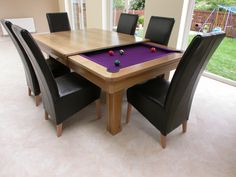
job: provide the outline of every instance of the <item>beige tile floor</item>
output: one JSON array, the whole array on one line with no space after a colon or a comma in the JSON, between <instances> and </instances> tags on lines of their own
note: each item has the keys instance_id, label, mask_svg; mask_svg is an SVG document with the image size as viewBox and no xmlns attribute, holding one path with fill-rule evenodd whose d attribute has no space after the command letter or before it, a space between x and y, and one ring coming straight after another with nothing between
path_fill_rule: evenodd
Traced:
<instances>
[{"instance_id":1,"label":"beige tile floor","mask_svg":"<svg viewBox=\"0 0 236 177\"><path fill-rule=\"evenodd\" d=\"M61 138L56 138L55 128L53 122L44 120L44 113L42 104L38 107L34 107L34 101L32 97L27 96L27 88L23 68L19 57L9 38L0 38L0 114L0 177L83 177L203 177L236 177L236 88L202 77L195 95L188 125L188 130L186 134L181 134L181 128L178 128L169 135L167 141L167 147L164 151L159 144L159 132L150 124L135 110L132 113L132 121L127 125L124 124L125 120L126 105L125 100L123 106L123 121L122 119L123 130L120 134L113 136L106 131L105 108L104 103L102 106L103 118L100 120L95 120L95 105L92 104L75 115L70 120L65 123L65 127Z\"/></svg>"}]
</instances>

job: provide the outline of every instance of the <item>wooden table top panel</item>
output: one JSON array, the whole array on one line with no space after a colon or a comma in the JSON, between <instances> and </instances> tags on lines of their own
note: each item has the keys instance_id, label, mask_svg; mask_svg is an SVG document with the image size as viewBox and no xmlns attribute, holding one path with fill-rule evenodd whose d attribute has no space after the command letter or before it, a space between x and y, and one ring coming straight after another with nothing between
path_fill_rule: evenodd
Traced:
<instances>
[{"instance_id":1,"label":"wooden table top panel","mask_svg":"<svg viewBox=\"0 0 236 177\"><path fill-rule=\"evenodd\" d=\"M143 39L139 37L124 34L115 32L113 31L109 31L98 29L84 29L86 30L69 31L52 33L44 34L37 34L33 36L42 48L44 50L48 49L50 51L61 54L61 55L66 57L84 52L92 51L102 49L119 46L131 44L140 42L147 41L147 39Z\"/></svg>"}]
</instances>

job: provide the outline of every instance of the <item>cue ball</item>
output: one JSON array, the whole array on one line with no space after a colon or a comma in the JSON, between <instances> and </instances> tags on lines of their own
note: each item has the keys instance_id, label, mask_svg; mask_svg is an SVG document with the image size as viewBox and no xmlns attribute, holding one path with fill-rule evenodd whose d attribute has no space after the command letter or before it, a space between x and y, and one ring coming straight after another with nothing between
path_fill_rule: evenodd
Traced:
<instances>
[{"instance_id":1,"label":"cue ball","mask_svg":"<svg viewBox=\"0 0 236 177\"><path fill-rule=\"evenodd\" d=\"M124 54L124 50L119 50L120 55L123 55Z\"/></svg>"},{"instance_id":2,"label":"cue ball","mask_svg":"<svg viewBox=\"0 0 236 177\"><path fill-rule=\"evenodd\" d=\"M154 47L153 47L149 50L153 53L156 52L156 48Z\"/></svg>"},{"instance_id":3,"label":"cue ball","mask_svg":"<svg viewBox=\"0 0 236 177\"><path fill-rule=\"evenodd\" d=\"M121 62L119 61L121 60L115 60L114 62L115 66L119 66Z\"/></svg>"},{"instance_id":4,"label":"cue ball","mask_svg":"<svg viewBox=\"0 0 236 177\"><path fill-rule=\"evenodd\" d=\"M114 51L111 50L107 53L111 56L114 56Z\"/></svg>"}]
</instances>

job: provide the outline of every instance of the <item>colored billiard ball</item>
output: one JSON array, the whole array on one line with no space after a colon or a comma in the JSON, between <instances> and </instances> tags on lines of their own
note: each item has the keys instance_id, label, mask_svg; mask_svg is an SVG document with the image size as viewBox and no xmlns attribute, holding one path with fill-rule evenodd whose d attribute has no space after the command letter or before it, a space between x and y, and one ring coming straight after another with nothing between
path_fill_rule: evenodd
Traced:
<instances>
[{"instance_id":1,"label":"colored billiard ball","mask_svg":"<svg viewBox=\"0 0 236 177\"><path fill-rule=\"evenodd\" d=\"M108 54L111 56L114 56L114 51L110 50L109 52L108 50Z\"/></svg>"},{"instance_id":2,"label":"colored billiard ball","mask_svg":"<svg viewBox=\"0 0 236 177\"><path fill-rule=\"evenodd\" d=\"M124 54L124 50L119 50L120 55L123 55Z\"/></svg>"},{"instance_id":3,"label":"colored billiard ball","mask_svg":"<svg viewBox=\"0 0 236 177\"><path fill-rule=\"evenodd\" d=\"M121 60L115 60L114 63L115 66L119 66L121 62L119 61Z\"/></svg>"},{"instance_id":4,"label":"colored billiard ball","mask_svg":"<svg viewBox=\"0 0 236 177\"><path fill-rule=\"evenodd\" d=\"M149 50L153 53L156 52L156 48L154 47L153 47Z\"/></svg>"}]
</instances>

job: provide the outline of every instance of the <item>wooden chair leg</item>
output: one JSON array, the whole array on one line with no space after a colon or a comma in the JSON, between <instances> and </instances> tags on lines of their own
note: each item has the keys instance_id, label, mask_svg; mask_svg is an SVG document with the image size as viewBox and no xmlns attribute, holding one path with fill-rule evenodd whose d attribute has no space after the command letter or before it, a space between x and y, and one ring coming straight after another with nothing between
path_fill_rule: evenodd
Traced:
<instances>
[{"instance_id":1,"label":"wooden chair leg","mask_svg":"<svg viewBox=\"0 0 236 177\"><path fill-rule=\"evenodd\" d=\"M127 125L128 124L130 120L131 113L132 109L132 106L129 102L128 104L127 110L126 121Z\"/></svg>"},{"instance_id":2,"label":"wooden chair leg","mask_svg":"<svg viewBox=\"0 0 236 177\"><path fill-rule=\"evenodd\" d=\"M40 96L38 94L36 97L35 95L35 100L36 106L39 106L40 102Z\"/></svg>"},{"instance_id":3,"label":"wooden chair leg","mask_svg":"<svg viewBox=\"0 0 236 177\"><path fill-rule=\"evenodd\" d=\"M45 109L45 120L49 120L49 116L47 111Z\"/></svg>"},{"instance_id":4,"label":"wooden chair leg","mask_svg":"<svg viewBox=\"0 0 236 177\"><path fill-rule=\"evenodd\" d=\"M28 95L31 96L32 94L31 95L31 90L28 86Z\"/></svg>"},{"instance_id":5,"label":"wooden chair leg","mask_svg":"<svg viewBox=\"0 0 236 177\"><path fill-rule=\"evenodd\" d=\"M166 136L165 136L161 134L160 137L160 142L163 149L166 147Z\"/></svg>"},{"instance_id":6,"label":"wooden chair leg","mask_svg":"<svg viewBox=\"0 0 236 177\"><path fill-rule=\"evenodd\" d=\"M182 130L184 134L187 130L187 121L184 121L182 124Z\"/></svg>"},{"instance_id":7,"label":"wooden chair leg","mask_svg":"<svg viewBox=\"0 0 236 177\"><path fill-rule=\"evenodd\" d=\"M101 117L101 103L100 99L99 99L95 101L96 107L96 111L97 119L100 119Z\"/></svg>"},{"instance_id":8,"label":"wooden chair leg","mask_svg":"<svg viewBox=\"0 0 236 177\"><path fill-rule=\"evenodd\" d=\"M58 125L56 125L57 137L60 137L62 134L62 128L63 124L62 123Z\"/></svg>"}]
</instances>

